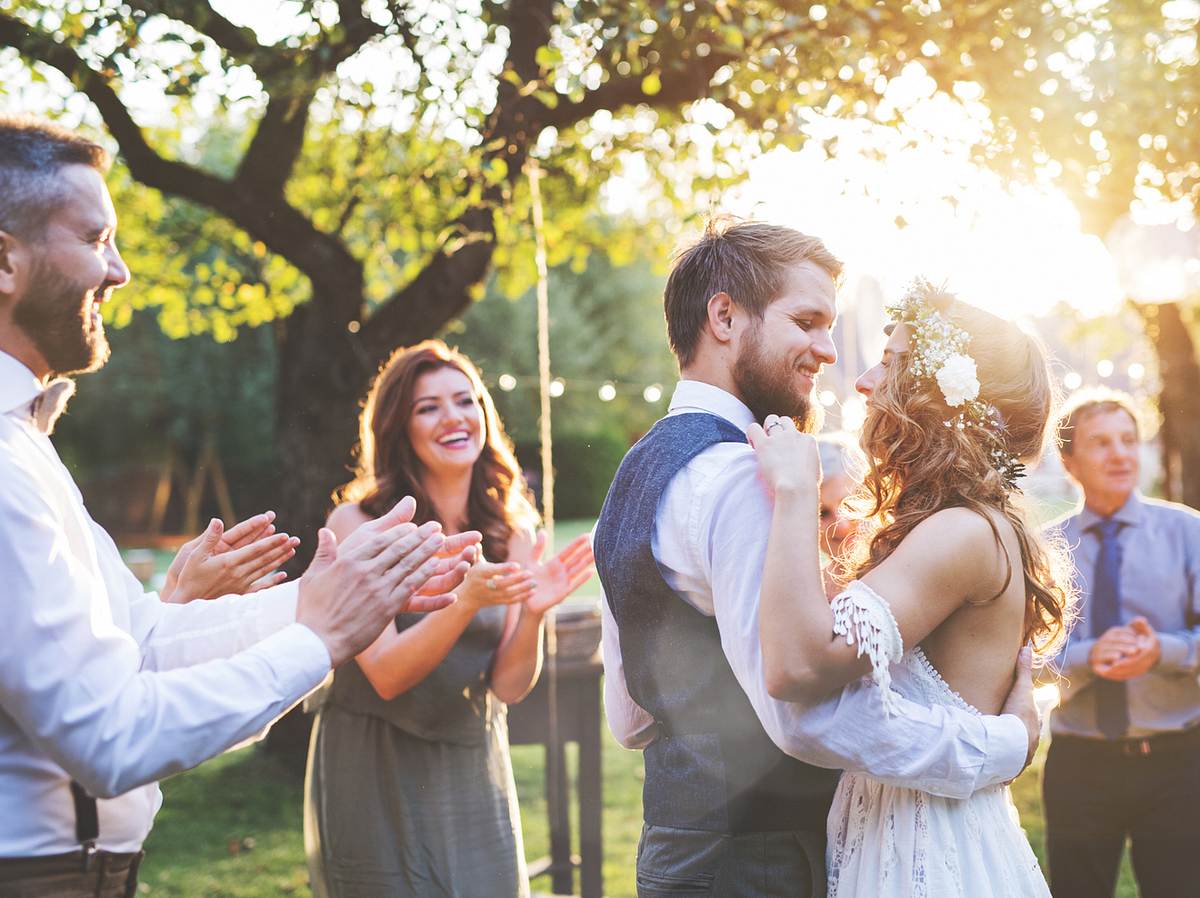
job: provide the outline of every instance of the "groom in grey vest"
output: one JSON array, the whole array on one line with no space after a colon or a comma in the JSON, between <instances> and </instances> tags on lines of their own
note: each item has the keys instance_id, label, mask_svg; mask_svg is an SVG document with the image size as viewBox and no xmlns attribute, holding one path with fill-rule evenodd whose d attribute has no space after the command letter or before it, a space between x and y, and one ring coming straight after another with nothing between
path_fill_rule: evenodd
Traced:
<instances>
[{"instance_id":1,"label":"groom in grey vest","mask_svg":"<svg viewBox=\"0 0 1200 898\"><path fill-rule=\"evenodd\" d=\"M733 898L824 896L826 819L840 769L860 771L894 784L956 799L1016 777L1032 755L1038 729L1027 669L1016 683L1001 717L983 717L958 709L904 704L892 717L884 713L877 691L857 683L813 708L774 699L764 681L758 637L758 597L772 511L744 428L773 412L811 423L810 396L820 368L837 360L832 339L841 264L818 239L770 224L714 222L699 241L676 258L664 295L669 338L682 372L667 415L627 454L612 484L595 531L596 563L607 598L604 614L605 701L610 727L623 746L645 750L644 827L638 853L637 880L639 898L700 895Z\"/></svg>"}]
</instances>

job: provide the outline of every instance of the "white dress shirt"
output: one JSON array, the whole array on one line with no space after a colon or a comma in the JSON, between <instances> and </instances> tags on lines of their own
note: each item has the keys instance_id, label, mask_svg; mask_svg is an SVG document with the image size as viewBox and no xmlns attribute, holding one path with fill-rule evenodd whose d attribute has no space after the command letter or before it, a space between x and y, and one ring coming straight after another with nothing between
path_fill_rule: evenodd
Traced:
<instances>
[{"instance_id":1,"label":"white dress shirt","mask_svg":"<svg viewBox=\"0 0 1200 898\"><path fill-rule=\"evenodd\" d=\"M73 777L99 800L99 848L122 853L139 850L161 801L156 779L192 766L256 734L320 683L331 667L327 650L313 631L295 622L296 585L284 584L261 593L174 606L143 590L106 532L91 520L76 486L49 439L33 426L29 407L42 388L32 373L10 356L0 352L0 599L4 632L0 642L0 858L62 854L79 848L69 782Z\"/></svg>"},{"instance_id":2,"label":"white dress shirt","mask_svg":"<svg viewBox=\"0 0 1200 898\"><path fill-rule=\"evenodd\" d=\"M946 707L929 708L900 699L899 713L887 717L877 689L867 677L813 708L773 699L766 690L758 629L759 594L772 515L771 498L761 478L753 448L741 443L720 443L702 452L672 479L659 503L651 549L669 586L702 613L717 617L723 651L770 738L783 752L813 765L864 773L891 784L953 798L965 798L978 789L1013 779L1024 766L1028 745L1026 726L1014 715L990 717ZM606 714L615 738L627 748L642 748L656 737L651 715L634 702L627 690L616 623L607 602L602 602ZM672 398L669 415L704 412L724 418L743 430L754 421L751 411L734 396L710 384L681 380Z\"/></svg>"}]
</instances>

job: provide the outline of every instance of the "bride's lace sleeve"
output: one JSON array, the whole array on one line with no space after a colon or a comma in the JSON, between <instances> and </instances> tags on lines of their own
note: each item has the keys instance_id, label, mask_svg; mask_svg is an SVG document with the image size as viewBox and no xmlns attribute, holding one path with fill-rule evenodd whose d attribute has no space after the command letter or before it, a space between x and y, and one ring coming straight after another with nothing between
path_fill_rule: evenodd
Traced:
<instances>
[{"instance_id":1,"label":"bride's lace sleeve","mask_svg":"<svg viewBox=\"0 0 1200 898\"><path fill-rule=\"evenodd\" d=\"M900 661L903 654L903 643L898 626L886 600L861 581L856 580L849 583L844 590L832 600L831 607L834 617L833 634L845 637L847 645L857 645L857 656L868 655L872 666L872 679L880 691L885 711L890 715L895 711L895 695L891 688L890 664Z\"/></svg>"}]
</instances>

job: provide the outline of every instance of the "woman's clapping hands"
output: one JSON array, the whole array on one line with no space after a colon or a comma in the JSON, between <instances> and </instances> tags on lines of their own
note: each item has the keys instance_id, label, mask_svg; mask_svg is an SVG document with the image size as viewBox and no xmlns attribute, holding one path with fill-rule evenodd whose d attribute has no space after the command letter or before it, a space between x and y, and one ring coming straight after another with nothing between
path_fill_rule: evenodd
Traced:
<instances>
[{"instance_id":1,"label":"woman's clapping hands","mask_svg":"<svg viewBox=\"0 0 1200 898\"><path fill-rule=\"evenodd\" d=\"M475 610L494 605L508 605L526 602L534 593L534 576L520 564L515 562L495 563L479 560L467 572L462 584L456 591L459 604L466 609Z\"/></svg>"},{"instance_id":2,"label":"woman's clapping hands","mask_svg":"<svg viewBox=\"0 0 1200 898\"><path fill-rule=\"evenodd\" d=\"M221 520L213 519L204 533L183 545L170 566L160 598L166 602L183 603L196 599L209 599L230 594L247 594L281 583L287 575L276 570L292 558L300 540L283 533L275 533L273 512L266 512L250 518L227 530Z\"/></svg>"},{"instance_id":3,"label":"woman's clapping hands","mask_svg":"<svg viewBox=\"0 0 1200 898\"><path fill-rule=\"evenodd\" d=\"M561 602L590 578L594 572L592 547L589 534L584 534L573 540L557 555L545 562L540 561L547 544L546 531L539 531L527 559L527 569L532 573L535 583L534 593L525 601L525 608L532 613L542 615Z\"/></svg>"}]
</instances>

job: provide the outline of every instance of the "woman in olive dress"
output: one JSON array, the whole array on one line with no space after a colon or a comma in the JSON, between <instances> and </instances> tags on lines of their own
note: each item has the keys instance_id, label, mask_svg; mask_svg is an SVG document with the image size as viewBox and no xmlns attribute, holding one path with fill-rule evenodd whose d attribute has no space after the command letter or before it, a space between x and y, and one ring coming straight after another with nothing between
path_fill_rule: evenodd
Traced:
<instances>
[{"instance_id":1,"label":"woman in olive dress","mask_svg":"<svg viewBox=\"0 0 1200 898\"><path fill-rule=\"evenodd\" d=\"M541 562L544 534L535 534L537 515L491 399L471 361L437 340L394 352L373 383L362 411L359 469L327 521L340 540L408 494L417 500L416 522L437 520L448 534L474 529L483 533L483 556L471 567L452 606L432 613L402 615L353 663L338 669L322 698L310 748L306 786L305 839L315 896L418 896L428 898L524 898L529 894L515 789L508 747L505 705L520 701L535 685L540 669L544 615L591 575L591 549L586 536L576 540L551 561Z\"/></svg>"}]
</instances>

